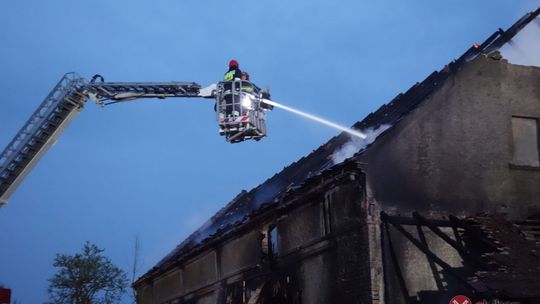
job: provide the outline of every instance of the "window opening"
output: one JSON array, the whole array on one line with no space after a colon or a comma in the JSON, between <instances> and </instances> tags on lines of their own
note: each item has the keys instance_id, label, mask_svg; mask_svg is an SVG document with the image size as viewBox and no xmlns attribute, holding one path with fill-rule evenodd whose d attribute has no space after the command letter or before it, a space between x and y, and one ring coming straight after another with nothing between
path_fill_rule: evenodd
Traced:
<instances>
[{"instance_id":1,"label":"window opening","mask_svg":"<svg viewBox=\"0 0 540 304\"><path fill-rule=\"evenodd\" d=\"M512 119L513 150L512 159L512 164L519 166L540 167L540 162L538 122L538 118L517 117L513 116Z\"/></svg>"}]
</instances>

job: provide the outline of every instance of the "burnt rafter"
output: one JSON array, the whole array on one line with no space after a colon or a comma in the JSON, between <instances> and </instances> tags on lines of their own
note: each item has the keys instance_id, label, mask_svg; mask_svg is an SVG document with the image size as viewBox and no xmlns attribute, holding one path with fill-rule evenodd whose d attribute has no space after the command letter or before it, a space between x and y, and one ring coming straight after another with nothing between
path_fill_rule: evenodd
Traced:
<instances>
[{"instance_id":1,"label":"burnt rafter","mask_svg":"<svg viewBox=\"0 0 540 304\"><path fill-rule=\"evenodd\" d=\"M470 281L473 285L487 289L495 296L510 299L535 299L534 303L538 303L540 296L540 260L539 249L534 240L527 239L523 231L523 227L507 220L502 214L488 213L481 213L466 218L467 224L481 235L482 239L488 241L497 248L483 251L481 256L496 267L489 269L477 269Z\"/></svg>"},{"instance_id":2,"label":"burnt rafter","mask_svg":"<svg viewBox=\"0 0 540 304\"><path fill-rule=\"evenodd\" d=\"M480 240L491 249L496 249L497 245L490 241L483 238L480 231L465 221L460 219L453 215L448 215L449 220L441 219L428 219L416 211L412 213L412 217L394 216L389 215L383 212L385 214L385 218L390 219L394 224L403 225L424 226L428 228L452 247L465 259L476 264L477 265L489 268L489 265L472 253L459 242L451 238L447 233L443 232L440 228L445 227L456 229L460 228L467 231L470 234L476 239Z\"/></svg>"},{"instance_id":3,"label":"burnt rafter","mask_svg":"<svg viewBox=\"0 0 540 304\"><path fill-rule=\"evenodd\" d=\"M469 259L476 264L486 266L484 262L474 255L468 250L460 243L449 236L445 233L435 224L431 220L426 218L415 211L411 215L419 222L419 226L425 226L427 227L438 236L441 238L460 253L461 257L465 259Z\"/></svg>"},{"instance_id":4,"label":"burnt rafter","mask_svg":"<svg viewBox=\"0 0 540 304\"><path fill-rule=\"evenodd\" d=\"M475 239L480 241L487 246L488 246L491 251L498 251L498 247L495 243L490 240L489 240L484 237L479 229L473 226L465 221L460 219L453 215L449 215L449 220L450 218L451 222L462 227L466 230L468 234L472 235Z\"/></svg>"},{"instance_id":5,"label":"burnt rafter","mask_svg":"<svg viewBox=\"0 0 540 304\"><path fill-rule=\"evenodd\" d=\"M535 221L511 222L507 220L500 214L481 213L461 219L449 214L448 220L438 220L428 219L416 212L409 218L389 215L383 211L381 215L383 234L389 245L389 249L393 250L390 240L389 226L392 226L431 260L438 265L472 291L485 298L532 299L540 298L540 283L538 279L540 272L538 248L535 237L525 234L523 229L530 229L530 224L536 229L540 223ZM426 243L419 240L403 227L406 226L427 227L461 254L462 260L473 262L468 275L449 265L428 247ZM443 226L452 228L458 239L457 228L461 230L468 240L463 244L451 238L439 228ZM393 262L397 277L403 276L399 272L399 265ZM406 286L400 282L401 289L406 291Z\"/></svg>"},{"instance_id":6,"label":"burnt rafter","mask_svg":"<svg viewBox=\"0 0 540 304\"><path fill-rule=\"evenodd\" d=\"M381 220L385 223L389 223L398 231L404 236L414 245L448 273L454 277L468 289L474 292L482 292L485 290L479 290L468 282L466 278L461 275L450 265L440 258L433 252L424 244L420 241L416 239L413 235L403 228L402 224L400 222L398 218L397 220L383 211L381 213Z\"/></svg>"},{"instance_id":7,"label":"burnt rafter","mask_svg":"<svg viewBox=\"0 0 540 304\"><path fill-rule=\"evenodd\" d=\"M385 223L380 225L382 230L381 236L383 244L387 241L391 261L393 267L396 274L401 293L406 302L409 303L411 302L407 286L404 278L403 273L399 264L394 247L389 228L388 223ZM383 255L386 255L387 251L383 249ZM385 277L385 285L388 284L386 276Z\"/></svg>"}]
</instances>

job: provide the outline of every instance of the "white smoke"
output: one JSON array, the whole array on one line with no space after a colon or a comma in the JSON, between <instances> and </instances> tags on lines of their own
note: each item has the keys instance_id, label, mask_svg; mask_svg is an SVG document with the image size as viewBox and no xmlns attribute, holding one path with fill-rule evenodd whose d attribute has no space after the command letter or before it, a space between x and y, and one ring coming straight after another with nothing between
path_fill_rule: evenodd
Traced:
<instances>
[{"instance_id":1,"label":"white smoke","mask_svg":"<svg viewBox=\"0 0 540 304\"><path fill-rule=\"evenodd\" d=\"M536 66L540 67L540 17L538 17L534 20L533 20L524 28L510 41L501 48L500 51L503 57L513 64L529 66Z\"/></svg>"},{"instance_id":2,"label":"white smoke","mask_svg":"<svg viewBox=\"0 0 540 304\"><path fill-rule=\"evenodd\" d=\"M355 137L346 143L337 151L332 155L333 164L337 164L342 162L346 159L352 157L356 153L363 149L368 145L375 141L376 138L383 132L388 129L392 125L381 125L378 129L369 128L361 132L366 135L365 139Z\"/></svg>"}]
</instances>

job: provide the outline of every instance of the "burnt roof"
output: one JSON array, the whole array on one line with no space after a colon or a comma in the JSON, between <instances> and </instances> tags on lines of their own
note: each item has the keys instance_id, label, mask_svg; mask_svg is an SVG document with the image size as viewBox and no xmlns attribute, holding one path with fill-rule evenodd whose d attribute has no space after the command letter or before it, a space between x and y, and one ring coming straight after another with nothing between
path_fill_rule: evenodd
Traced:
<instances>
[{"instance_id":1,"label":"burnt roof","mask_svg":"<svg viewBox=\"0 0 540 304\"><path fill-rule=\"evenodd\" d=\"M530 303L537 303L540 298L540 253L540 234L540 221L531 219L514 223L507 220L504 214L496 213L482 213L460 219L450 214L439 214L439 218L427 218L417 212L413 212L411 217L390 215L383 211L380 218L384 224L382 234L385 235L386 249L392 254L396 248L392 246L390 227L394 231L398 232L415 247L424 253L430 262L435 264L442 268L442 273L457 280L465 289L463 291L471 292L477 297L489 300L500 299ZM423 243L420 238L409 233L404 226L416 226L422 231L424 226L456 250L464 262L451 266L449 256L441 253L447 250L436 253ZM397 268L388 273L400 277L403 276ZM430 293L425 290L417 292L420 298ZM453 229L443 231L443 227Z\"/></svg>"},{"instance_id":2,"label":"burnt roof","mask_svg":"<svg viewBox=\"0 0 540 304\"><path fill-rule=\"evenodd\" d=\"M237 225L248 222L253 214L262 207L277 201L290 187L299 187L309 178L333 167L332 154L350 140L349 135L341 133L322 145L311 153L288 166L258 186L248 191L243 191L174 249L136 282L138 282L151 277L166 270L184 256L196 248L199 248L217 236L225 234ZM505 31L500 28L479 45L473 45L462 55L438 71L433 72L423 81L414 85L407 91L398 95L388 103L352 126L356 129L363 130L370 128L374 129L384 125L393 126L436 90L443 85L446 80L468 62L482 54L488 54L497 50L516 35L523 28L540 14L540 7L536 11L528 13Z\"/></svg>"},{"instance_id":3,"label":"burnt roof","mask_svg":"<svg viewBox=\"0 0 540 304\"><path fill-rule=\"evenodd\" d=\"M540 249L533 240L528 240L522 230L527 225L533 225L537 231L540 227L537 222L522 223L521 227L508 221L501 214L481 214L467 218L468 226L475 231L480 240L488 244L493 248L480 256L489 265L493 265L487 270L479 270L475 272L474 276L469 278L470 283L477 289L487 293L491 293L493 297L500 297L508 299L519 299L523 298L540 299L540 255Z\"/></svg>"}]
</instances>

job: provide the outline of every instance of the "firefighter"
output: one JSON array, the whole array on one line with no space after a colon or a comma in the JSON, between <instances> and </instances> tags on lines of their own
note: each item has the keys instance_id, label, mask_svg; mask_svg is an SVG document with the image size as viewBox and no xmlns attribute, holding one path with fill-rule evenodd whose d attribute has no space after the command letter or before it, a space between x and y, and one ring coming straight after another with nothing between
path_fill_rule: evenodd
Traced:
<instances>
[{"instance_id":1,"label":"firefighter","mask_svg":"<svg viewBox=\"0 0 540 304\"><path fill-rule=\"evenodd\" d=\"M242 72L242 91L253 94L256 88L257 95L261 90L261 89L251 82L249 74L246 72ZM269 99L270 99L270 94L266 91L262 90L262 98ZM272 110L273 108L274 107L265 103L262 103L261 106L266 109Z\"/></svg>"},{"instance_id":2,"label":"firefighter","mask_svg":"<svg viewBox=\"0 0 540 304\"><path fill-rule=\"evenodd\" d=\"M242 73L240 69L239 70L239 65L237 61L234 59L232 59L229 63L229 70L225 73L224 77L224 81L229 81L238 80L242 78Z\"/></svg>"},{"instance_id":3,"label":"firefighter","mask_svg":"<svg viewBox=\"0 0 540 304\"><path fill-rule=\"evenodd\" d=\"M226 109L226 113L225 114L227 117L232 116L239 116L240 112L240 104L239 100L234 101L233 95L238 93L232 91L232 83L227 83L223 86L225 91L224 93ZM241 80L242 76L242 72L239 68L238 62L233 58L229 63L229 70L225 73L224 77L224 81L231 82L237 80Z\"/></svg>"},{"instance_id":4,"label":"firefighter","mask_svg":"<svg viewBox=\"0 0 540 304\"><path fill-rule=\"evenodd\" d=\"M246 72L242 72L241 76L242 84L242 91L249 93L253 93L254 89L253 84L252 85L250 81L249 74Z\"/></svg>"}]
</instances>

